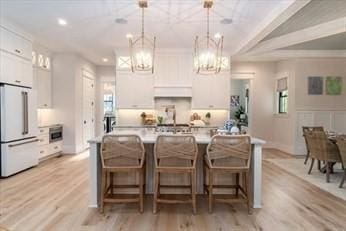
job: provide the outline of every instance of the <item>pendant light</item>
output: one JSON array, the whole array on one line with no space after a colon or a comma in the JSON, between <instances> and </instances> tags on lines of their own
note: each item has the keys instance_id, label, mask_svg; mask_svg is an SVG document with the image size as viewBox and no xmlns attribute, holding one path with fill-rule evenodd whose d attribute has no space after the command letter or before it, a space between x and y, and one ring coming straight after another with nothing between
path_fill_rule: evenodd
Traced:
<instances>
[{"instance_id":1,"label":"pendant light","mask_svg":"<svg viewBox=\"0 0 346 231\"><path fill-rule=\"evenodd\" d=\"M213 0L204 0L204 6L207 10L207 33L205 37L200 38L196 35L195 43L194 66L196 70L196 73L201 74L214 74L219 73L221 69L222 59L223 40L223 36L219 34L213 38L210 37L209 28L209 12L213 4Z\"/></svg>"},{"instance_id":2,"label":"pendant light","mask_svg":"<svg viewBox=\"0 0 346 231\"><path fill-rule=\"evenodd\" d=\"M131 69L133 73L137 72L154 73L154 63L155 47L156 37L154 37L152 41L146 37L145 38L144 29L144 9L148 7L148 4L146 0L138 0L138 4L142 11L142 15L141 36L134 40L133 41L131 36L129 39L130 52L131 62Z\"/></svg>"}]
</instances>

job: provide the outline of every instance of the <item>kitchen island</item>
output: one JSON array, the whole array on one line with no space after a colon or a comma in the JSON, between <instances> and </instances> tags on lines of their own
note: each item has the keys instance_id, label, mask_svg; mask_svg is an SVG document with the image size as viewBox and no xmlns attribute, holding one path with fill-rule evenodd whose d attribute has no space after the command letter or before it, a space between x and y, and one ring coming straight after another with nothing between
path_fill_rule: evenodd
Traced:
<instances>
[{"instance_id":1,"label":"kitchen island","mask_svg":"<svg viewBox=\"0 0 346 231\"><path fill-rule=\"evenodd\" d=\"M101 177L101 170L100 151L102 139L102 135L89 141L90 145L89 170L89 207L98 207L100 197ZM109 134L135 134L140 136L144 144L146 152L146 193L152 193L153 167L154 169L153 156L153 147L159 134L168 134L155 132L155 129L141 128L136 128L119 129ZM251 171L251 200L253 208L261 208L261 185L262 163L262 146L266 141L251 137L252 150ZM196 131L191 134L195 136L199 151L196 168L197 168L197 193L203 194L203 156L207 146L211 139L209 133L204 131ZM166 176L161 179L167 184L172 183L172 184L176 183L183 184L189 180L186 176ZM116 182L121 182L121 184L130 184L138 180L135 175L124 174L117 176ZM232 183L234 179L229 177L220 177L220 182L230 181ZM166 192L164 190L163 193L184 193L178 190ZM126 191L126 193L131 193L131 191ZM118 193L125 193L122 191Z\"/></svg>"}]
</instances>

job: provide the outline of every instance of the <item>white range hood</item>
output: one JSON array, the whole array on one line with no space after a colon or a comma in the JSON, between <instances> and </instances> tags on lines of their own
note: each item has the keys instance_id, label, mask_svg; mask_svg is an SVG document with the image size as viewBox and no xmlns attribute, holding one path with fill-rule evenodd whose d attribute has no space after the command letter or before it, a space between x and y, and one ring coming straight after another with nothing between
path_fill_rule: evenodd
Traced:
<instances>
[{"instance_id":1,"label":"white range hood","mask_svg":"<svg viewBox=\"0 0 346 231\"><path fill-rule=\"evenodd\" d=\"M159 97L187 97L191 98L192 96L192 87L190 86L155 86L154 89L154 97L158 98Z\"/></svg>"}]
</instances>

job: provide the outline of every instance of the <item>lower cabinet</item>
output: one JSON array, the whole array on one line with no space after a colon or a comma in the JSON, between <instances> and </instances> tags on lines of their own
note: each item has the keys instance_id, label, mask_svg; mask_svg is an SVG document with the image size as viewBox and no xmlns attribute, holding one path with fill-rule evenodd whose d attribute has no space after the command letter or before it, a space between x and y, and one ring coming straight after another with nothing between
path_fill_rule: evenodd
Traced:
<instances>
[{"instance_id":1,"label":"lower cabinet","mask_svg":"<svg viewBox=\"0 0 346 231\"><path fill-rule=\"evenodd\" d=\"M38 141L39 151L39 160L43 160L47 158L49 156L54 154L59 153L62 151L62 147L63 141L53 142L54 143L49 143L49 133L45 133L47 134L41 134L38 136L39 142Z\"/></svg>"}]
</instances>

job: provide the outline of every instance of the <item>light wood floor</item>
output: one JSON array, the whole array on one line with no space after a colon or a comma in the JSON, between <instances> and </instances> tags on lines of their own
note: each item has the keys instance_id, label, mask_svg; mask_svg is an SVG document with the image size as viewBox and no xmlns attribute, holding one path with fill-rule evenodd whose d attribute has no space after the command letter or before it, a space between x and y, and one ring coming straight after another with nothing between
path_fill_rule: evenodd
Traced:
<instances>
[{"instance_id":1,"label":"light wood floor","mask_svg":"<svg viewBox=\"0 0 346 231\"><path fill-rule=\"evenodd\" d=\"M252 215L248 215L246 207L241 204L232 206L220 204L216 204L213 215L207 212L207 202L206 197L200 196L198 200L197 215L193 216L189 205L171 205L161 206L158 214L152 215L152 201L150 197L146 198L145 212L139 215L137 205L119 205L107 206L105 215L100 215L96 209L88 208L88 152L83 154L52 159L35 168L7 179L0 180L0 227L12 230L131 230L261 230L346 230L346 202L333 196L269 163L264 160L263 167L263 208L254 210ZM293 158L288 155L275 150L264 150L264 158Z\"/></svg>"}]
</instances>

